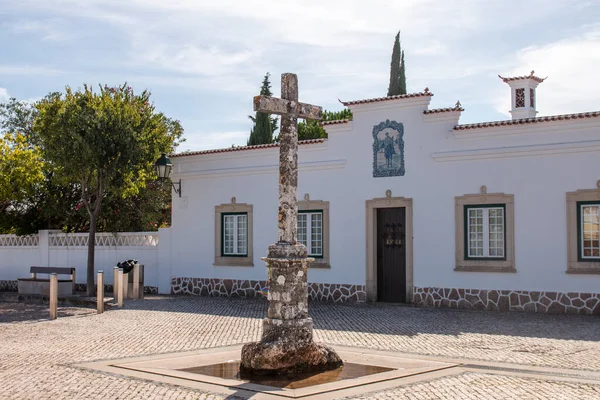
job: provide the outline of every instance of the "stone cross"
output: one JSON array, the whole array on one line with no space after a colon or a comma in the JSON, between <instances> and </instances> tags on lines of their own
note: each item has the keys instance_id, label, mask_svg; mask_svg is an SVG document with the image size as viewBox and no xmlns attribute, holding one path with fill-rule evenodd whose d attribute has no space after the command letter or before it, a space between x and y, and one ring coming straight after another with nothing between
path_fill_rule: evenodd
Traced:
<instances>
[{"instance_id":1,"label":"stone cross","mask_svg":"<svg viewBox=\"0 0 600 400\"><path fill-rule=\"evenodd\" d=\"M297 118L320 119L322 111L320 107L298 102L298 92L297 75L289 73L282 74L281 98L258 96L254 98L254 111L282 115L280 138L278 236L278 242L269 246L265 260L268 270L268 301L267 318L263 320L263 329L261 341L245 344L242 349L240 368L240 375L297 373L303 371L314 371L338 368L343 362L333 349L313 342L313 321L308 315L308 290L307 275L309 263L315 259L307 257L307 247L297 241L297 199L296 195L298 176L297 150L298 146L297 129Z\"/></svg>"},{"instance_id":2,"label":"stone cross","mask_svg":"<svg viewBox=\"0 0 600 400\"><path fill-rule=\"evenodd\" d=\"M298 102L298 84L297 75L290 73L283 73L281 81L281 99L267 96L254 96L254 111L281 115L279 175L279 200L278 223L278 242L283 243L296 244L297 236L297 188L298 174L297 151L298 147L297 118L320 120L322 115L322 107Z\"/></svg>"}]
</instances>

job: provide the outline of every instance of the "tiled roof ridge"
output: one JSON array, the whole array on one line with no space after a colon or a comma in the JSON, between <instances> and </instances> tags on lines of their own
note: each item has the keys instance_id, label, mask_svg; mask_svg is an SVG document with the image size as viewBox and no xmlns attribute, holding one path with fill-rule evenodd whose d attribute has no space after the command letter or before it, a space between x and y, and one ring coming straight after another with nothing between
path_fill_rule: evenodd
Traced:
<instances>
[{"instance_id":1,"label":"tiled roof ridge","mask_svg":"<svg viewBox=\"0 0 600 400\"><path fill-rule=\"evenodd\" d=\"M323 121L319 124L323 126L327 125L344 124L345 124L351 121L350 119L339 119L341 120L337 120Z\"/></svg>"},{"instance_id":2,"label":"tiled roof ridge","mask_svg":"<svg viewBox=\"0 0 600 400\"><path fill-rule=\"evenodd\" d=\"M556 121L600 117L600 111L593 111L591 112L587 112L571 114L567 114L537 117L533 118L527 118L512 120L493 121L487 122L468 124L454 126L454 130L462 130L482 128L503 126L524 124Z\"/></svg>"},{"instance_id":3,"label":"tiled roof ridge","mask_svg":"<svg viewBox=\"0 0 600 400\"><path fill-rule=\"evenodd\" d=\"M532 70L530 74L531 75L526 76L508 77L502 77L502 76L498 74L498 77L504 81L505 82L527 79L532 79L540 83L541 83L548 78L541 78L534 75L535 70Z\"/></svg>"},{"instance_id":4,"label":"tiled roof ridge","mask_svg":"<svg viewBox=\"0 0 600 400\"><path fill-rule=\"evenodd\" d=\"M371 103L389 101L393 100L411 98L429 96L433 96L433 93L430 92L428 88L425 88L423 92L390 96L367 99L356 100L344 102L338 99L344 106L359 104Z\"/></svg>"},{"instance_id":5,"label":"tiled roof ridge","mask_svg":"<svg viewBox=\"0 0 600 400\"><path fill-rule=\"evenodd\" d=\"M439 108L426 110L423 111L424 114L430 114L447 112L458 111L464 111L464 108L462 108L460 101L457 101L454 107Z\"/></svg>"},{"instance_id":6,"label":"tiled roof ridge","mask_svg":"<svg viewBox=\"0 0 600 400\"><path fill-rule=\"evenodd\" d=\"M214 149L198 151L173 154L169 155L169 157L179 157L197 155L211 154L242 151L256 150L279 147L279 143L272 143L270 144L266 144L247 146L232 147L230 148ZM320 143L324 143L325 139L322 138L318 139L310 139L297 141L299 145L315 144Z\"/></svg>"}]
</instances>

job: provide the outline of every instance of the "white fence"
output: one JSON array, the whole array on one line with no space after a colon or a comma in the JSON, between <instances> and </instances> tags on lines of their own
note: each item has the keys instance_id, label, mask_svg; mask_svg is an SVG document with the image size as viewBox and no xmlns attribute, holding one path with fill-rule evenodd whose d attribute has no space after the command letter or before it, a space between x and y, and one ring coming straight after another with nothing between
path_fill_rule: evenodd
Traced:
<instances>
[{"instance_id":1,"label":"white fence","mask_svg":"<svg viewBox=\"0 0 600 400\"><path fill-rule=\"evenodd\" d=\"M18 247L39 246L39 235L18 236L14 235L0 235L0 247Z\"/></svg>"},{"instance_id":2,"label":"white fence","mask_svg":"<svg viewBox=\"0 0 600 400\"><path fill-rule=\"evenodd\" d=\"M67 234L56 231L41 231L36 235L25 236L5 235L0 235L0 280L12 280L28 277L30 266L67 266L76 268L77 283L86 283L86 277L88 245L89 234L85 233ZM164 293L170 291L170 229L166 228L156 232L97 233L95 239L95 271L104 270L106 283L112 282L113 267L119 262L129 259L136 259L141 264L145 264L145 286L160 287L160 292ZM165 239L161 250L159 239L162 235ZM159 258L163 261L162 271L159 271ZM158 254L163 251L162 257Z\"/></svg>"}]
</instances>

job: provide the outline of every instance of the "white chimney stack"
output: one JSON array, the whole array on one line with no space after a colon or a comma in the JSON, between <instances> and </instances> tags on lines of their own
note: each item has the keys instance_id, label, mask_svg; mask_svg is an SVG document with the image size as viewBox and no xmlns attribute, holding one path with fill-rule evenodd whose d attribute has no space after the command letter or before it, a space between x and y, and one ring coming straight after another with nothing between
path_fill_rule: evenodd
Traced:
<instances>
[{"instance_id":1,"label":"white chimney stack","mask_svg":"<svg viewBox=\"0 0 600 400\"><path fill-rule=\"evenodd\" d=\"M547 78L541 78L534 76L534 71L531 71L530 75L517 77L503 77L498 75L501 79L511 87L511 103L512 107L511 112L512 120L530 118L535 118L537 113L536 108L536 87Z\"/></svg>"}]
</instances>

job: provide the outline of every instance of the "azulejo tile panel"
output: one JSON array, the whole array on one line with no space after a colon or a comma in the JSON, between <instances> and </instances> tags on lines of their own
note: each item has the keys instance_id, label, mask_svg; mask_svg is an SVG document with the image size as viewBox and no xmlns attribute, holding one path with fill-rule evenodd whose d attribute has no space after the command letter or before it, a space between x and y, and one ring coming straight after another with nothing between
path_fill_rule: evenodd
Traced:
<instances>
[{"instance_id":1,"label":"azulejo tile panel","mask_svg":"<svg viewBox=\"0 0 600 400\"><path fill-rule=\"evenodd\" d=\"M470 309L497 311L519 311L558 314L571 314L600 315L600 293L556 292L510 290L493 290L450 288L414 287L413 303L417 306L427 307Z\"/></svg>"},{"instance_id":2,"label":"azulejo tile panel","mask_svg":"<svg viewBox=\"0 0 600 400\"><path fill-rule=\"evenodd\" d=\"M268 290L266 281L222 279L183 277L172 278L171 293L176 294L208 296L243 297L266 297ZM365 285L337 284L309 283L308 288L308 295L311 300L320 301L345 302L364 302L366 299Z\"/></svg>"}]
</instances>

